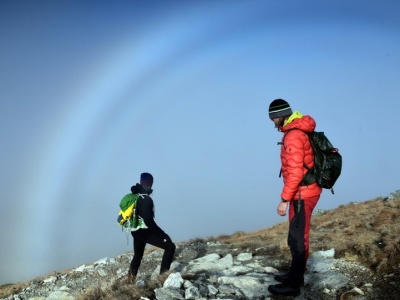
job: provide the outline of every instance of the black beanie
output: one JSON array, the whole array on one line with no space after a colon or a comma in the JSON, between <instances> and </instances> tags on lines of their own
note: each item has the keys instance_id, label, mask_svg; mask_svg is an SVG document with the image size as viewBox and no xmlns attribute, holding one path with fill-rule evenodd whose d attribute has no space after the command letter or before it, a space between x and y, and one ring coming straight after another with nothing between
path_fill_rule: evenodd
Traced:
<instances>
[{"instance_id":1,"label":"black beanie","mask_svg":"<svg viewBox=\"0 0 400 300\"><path fill-rule=\"evenodd\" d=\"M276 99L272 101L269 107L269 115L270 119L282 117L289 116L292 114L292 111L289 104L285 100L281 99Z\"/></svg>"},{"instance_id":2,"label":"black beanie","mask_svg":"<svg viewBox=\"0 0 400 300\"><path fill-rule=\"evenodd\" d=\"M149 173L142 173L140 177L140 185L142 185L144 187L150 187L151 189L153 182L153 176Z\"/></svg>"}]
</instances>

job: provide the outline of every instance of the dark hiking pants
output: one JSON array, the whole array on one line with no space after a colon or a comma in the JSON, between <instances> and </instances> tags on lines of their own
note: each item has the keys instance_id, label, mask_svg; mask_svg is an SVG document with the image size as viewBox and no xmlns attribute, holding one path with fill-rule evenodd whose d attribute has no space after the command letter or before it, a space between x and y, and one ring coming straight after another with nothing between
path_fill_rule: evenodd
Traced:
<instances>
[{"instance_id":1,"label":"dark hiking pants","mask_svg":"<svg viewBox=\"0 0 400 300\"><path fill-rule=\"evenodd\" d=\"M164 272L169 270L173 259L176 247L174 243L170 240L165 239L165 237L158 235L146 230L147 231L141 232L133 232L132 235L134 238L134 255L130 265L130 272L132 275L136 275L140 266L142 258L144 253L145 247L147 243L160 248L164 249L164 252L160 268L160 274L164 273Z\"/></svg>"},{"instance_id":2,"label":"dark hiking pants","mask_svg":"<svg viewBox=\"0 0 400 300\"><path fill-rule=\"evenodd\" d=\"M316 205L319 199L319 195L308 199L291 201L289 211L289 222L288 245L290 249L292 258L289 273L289 279L295 284L296 284L302 281L306 269L306 265L309 253L309 241L310 223L312 212Z\"/></svg>"}]
</instances>

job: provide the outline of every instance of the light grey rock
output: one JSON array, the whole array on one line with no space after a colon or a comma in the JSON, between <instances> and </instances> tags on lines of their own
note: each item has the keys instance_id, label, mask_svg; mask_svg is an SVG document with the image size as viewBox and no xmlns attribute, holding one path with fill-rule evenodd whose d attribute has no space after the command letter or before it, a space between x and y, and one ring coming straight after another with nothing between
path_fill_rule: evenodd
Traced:
<instances>
[{"instance_id":1,"label":"light grey rock","mask_svg":"<svg viewBox=\"0 0 400 300\"><path fill-rule=\"evenodd\" d=\"M58 279L54 276L51 276L43 280L44 283L53 283Z\"/></svg>"},{"instance_id":2,"label":"light grey rock","mask_svg":"<svg viewBox=\"0 0 400 300\"><path fill-rule=\"evenodd\" d=\"M275 268L271 267L266 266L268 267L264 267L264 269L265 273L270 274L276 274L280 272Z\"/></svg>"},{"instance_id":3,"label":"light grey rock","mask_svg":"<svg viewBox=\"0 0 400 300\"><path fill-rule=\"evenodd\" d=\"M218 273L233 266L233 258L231 254L229 254L222 258L219 258L219 255L215 254L211 254L206 256L202 258L196 259L189 263L189 264L185 270L184 268L184 272L196 274L202 272L216 272Z\"/></svg>"},{"instance_id":4,"label":"light grey rock","mask_svg":"<svg viewBox=\"0 0 400 300\"><path fill-rule=\"evenodd\" d=\"M316 273L312 274L309 278L309 282L314 282L313 286L314 288L322 290L326 288L330 290L337 290L347 285L349 281L349 278L343 274L331 270L321 273Z\"/></svg>"},{"instance_id":5,"label":"light grey rock","mask_svg":"<svg viewBox=\"0 0 400 300\"><path fill-rule=\"evenodd\" d=\"M146 284L145 280L141 279L138 279L135 284L135 286L142 288L143 288L147 285Z\"/></svg>"},{"instance_id":6,"label":"light grey rock","mask_svg":"<svg viewBox=\"0 0 400 300\"><path fill-rule=\"evenodd\" d=\"M388 197L386 197L382 200L387 201L398 199L400 198L400 190L396 190L395 192L390 193Z\"/></svg>"},{"instance_id":7,"label":"light grey rock","mask_svg":"<svg viewBox=\"0 0 400 300\"><path fill-rule=\"evenodd\" d=\"M97 272L100 276L104 277L108 275L106 274L108 274L106 270L102 268L101 268L97 270Z\"/></svg>"},{"instance_id":8,"label":"light grey rock","mask_svg":"<svg viewBox=\"0 0 400 300\"><path fill-rule=\"evenodd\" d=\"M155 289L155 295L157 300L168 300L185 299L183 295L181 294L180 290L176 289L166 288L157 288L159 289Z\"/></svg>"},{"instance_id":9,"label":"light grey rock","mask_svg":"<svg viewBox=\"0 0 400 300\"><path fill-rule=\"evenodd\" d=\"M333 259L316 259L318 260L313 260L308 263L307 266L309 271L312 272L325 272L330 270L334 264L335 260Z\"/></svg>"},{"instance_id":10,"label":"light grey rock","mask_svg":"<svg viewBox=\"0 0 400 300\"><path fill-rule=\"evenodd\" d=\"M192 282L188 280L185 280L183 284L183 287L186 289L191 287L194 286Z\"/></svg>"},{"instance_id":11,"label":"light grey rock","mask_svg":"<svg viewBox=\"0 0 400 300\"><path fill-rule=\"evenodd\" d=\"M248 261L252 259L252 253L241 253L237 256L237 260L241 262Z\"/></svg>"},{"instance_id":12,"label":"light grey rock","mask_svg":"<svg viewBox=\"0 0 400 300\"><path fill-rule=\"evenodd\" d=\"M60 291L54 291L56 292L52 292L47 298L46 296L46 300L74 300L75 298L73 296L66 292Z\"/></svg>"},{"instance_id":13,"label":"light grey rock","mask_svg":"<svg viewBox=\"0 0 400 300\"><path fill-rule=\"evenodd\" d=\"M222 270L221 274L226 276L230 276L243 275L248 273L252 271L253 269L249 267L243 266L235 266L225 270Z\"/></svg>"},{"instance_id":14,"label":"light grey rock","mask_svg":"<svg viewBox=\"0 0 400 300\"><path fill-rule=\"evenodd\" d=\"M326 214L327 211L322 209L315 209L312 214L312 216L320 216Z\"/></svg>"},{"instance_id":15,"label":"light grey rock","mask_svg":"<svg viewBox=\"0 0 400 300\"><path fill-rule=\"evenodd\" d=\"M214 286L210 284L207 285L208 291L208 295L214 296L218 293L218 289Z\"/></svg>"},{"instance_id":16,"label":"light grey rock","mask_svg":"<svg viewBox=\"0 0 400 300\"><path fill-rule=\"evenodd\" d=\"M156 300L193 299L230 299L234 300L243 299L250 300L269 299L268 285L275 284L274 275L283 271L279 269L282 261L261 255L253 255L247 252L241 253L237 250L232 250L220 243L206 243L197 242L183 246L178 246L176 259L171 266L171 273L160 288L154 290ZM126 276L132 254L123 254L113 259L109 258L101 259L91 265L83 265L63 274L51 275L44 279L34 281L22 291L17 294L3 299L10 300L51 300L55 299L68 300L74 299L81 293L94 287L107 288L116 280L121 280ZM335 249L330 250L311 253L307 266L308 270L305 275L306 287L301 290L301 295L294 300L334 300L338 290L344 288L349 291L356 287L349 278L339 271L352 269L364 273L369 271L354 262L334 259ZM153 279L159 279L159 268L163 251L157 250L144 255L135 286L145 288L149 281ZM372 284L370 287L365 286L361 288L364 295L357 291L358 295L366 298L373 288ZM211 244L213 248L206 248ZM213 254L209 251L218 251Z\"/></svg>"},{"instance_id":17,"label":"light grey rock","mask_svg":"<svg viewBox=\"0 0 400 300\"><path fill-rule=\"evenodd\" d=\"M233 287L229 285L225 285L223 284L218 287L218 289L220 294L217 295L220 295L221 293L221 297L223 295L232 295L236 294L237 289L236 289Z\"/></svg>"},{"instance_id":18,"label":"light grey rock","mask_svg":"<svg viewBox=\"0 0 400 300\"><path fill-rule=\"evenodd\" d=\"M196 299L200 298L200 293L198 288L194 286L190 287L185 290L185 299Z\"/></svg>"},{"instance_id":19,"label":"light grey rock","mask_svg":"<svg viewBox=\"0 0 400 300\"><path fill-rule=\"evenodd\" d=\"M219 283L232 286L238 289L242 293L249 299L260 297L264 295L269 294L267 287L264 282L260 281L260 280L250 276L237 276L233 277L229 276L223 276L218 279Z\"/></svg>"},{"instance_id":20,"label":"light grey rock","mask_svg":"<svg viewBox=\"0 0 400 300\"><path fill-rule=\"evenodd\" d=\"M327 258L334 258L335 252L335 251L333 248L325 251L318 251L310 254L309 257L314 259Z\"/></svg>"},{"instance_id":21,"label":"light grey rock","mask_svg":"<svg viewBox=\"0 0 400 300\"><path fill-rule=\"evenodd\" d=\"M179 289L182 285L184 281L179 272L175 273L173 273L168 276L163 285L164 288L177 288Z\"/></svg>"}]
</instances>

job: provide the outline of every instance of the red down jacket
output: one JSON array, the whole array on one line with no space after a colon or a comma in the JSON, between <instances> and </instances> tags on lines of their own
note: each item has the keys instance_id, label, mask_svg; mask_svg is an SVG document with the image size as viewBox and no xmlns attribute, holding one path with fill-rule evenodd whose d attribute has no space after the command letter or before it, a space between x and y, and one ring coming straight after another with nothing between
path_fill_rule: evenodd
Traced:
<instances>
[{"instance_id":1,"label":"red down jacket","mask_svg":"<svg viewBox=\"0 0 400 300\"><path fill-rule=\"evenodd\" d=\"M305 132L312 132L316 127L316 121L310 116L303 116L298 112L294 112L286 122L280 129L284 134L282 141L281 152L281 165L284 184L283 190L280 197L285 200L290 201L299 199L299 192L300 190L300 195L303 200L313 196L320 195L323 189L315 183L305 186L300 186L300 183L307 171L304 165L311 169L314 164L314 154L308 137Z\"/></svg>"}]
</instances>

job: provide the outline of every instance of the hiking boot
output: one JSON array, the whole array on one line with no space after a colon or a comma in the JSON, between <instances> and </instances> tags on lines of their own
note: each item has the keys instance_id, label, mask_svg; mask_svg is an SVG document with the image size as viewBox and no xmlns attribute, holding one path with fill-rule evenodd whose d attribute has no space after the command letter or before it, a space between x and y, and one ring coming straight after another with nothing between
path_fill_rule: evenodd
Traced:
<instances>
[{"instance_id":1,"label":"hiking boot","mask_svg":"<svg viewBox=\"0 0 400 300\"><path fill-rule=\"evenodd\" d=\"M291 296L296 296L300 295L300 286L298 285L292 285L280 283L281 284L272 285L268 286L268 291L272 294L276 295Z\"/></svg>"},{"instance_id":2,"label":"hiking boot","mask_svg":"<svg viewBox=\"0 0 400 300\"><path fill-rule=\"evenodd\" d=\"M274 277L274 281L275 280L282 283L286 284L290 283L289 275L287 273L285 274L279 275L275 275ZM301 278L298 283L299 285L303 286L304 284L304 277L301 277Z\"/></svg>"}]
</instances>

